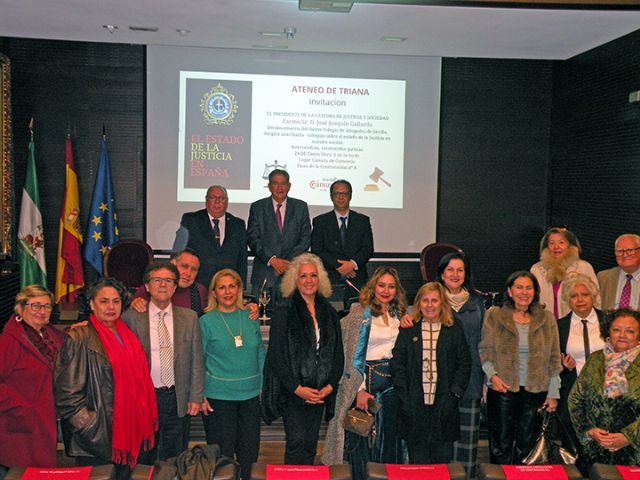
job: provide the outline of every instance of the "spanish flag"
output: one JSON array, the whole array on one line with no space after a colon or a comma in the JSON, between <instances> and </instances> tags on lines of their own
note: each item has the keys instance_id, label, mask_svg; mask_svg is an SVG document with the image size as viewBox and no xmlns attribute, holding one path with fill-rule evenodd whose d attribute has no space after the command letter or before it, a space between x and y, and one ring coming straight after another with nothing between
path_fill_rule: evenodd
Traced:
<instances>
[{"instance_id":1,"label":"spanish flag","mask_svg":"<svg viewBox=\"0 0 640 480\"><path fill-rule=\"evenodd\" d=\"M82 237L80 223L80 213L78 185L72 153L71 135L67 134L66 145L65 187L60 215L55 294L56 303L73 303L76 299L79 289L84 286L84 278L81 251Z\"/></svg>"}]
</instances>

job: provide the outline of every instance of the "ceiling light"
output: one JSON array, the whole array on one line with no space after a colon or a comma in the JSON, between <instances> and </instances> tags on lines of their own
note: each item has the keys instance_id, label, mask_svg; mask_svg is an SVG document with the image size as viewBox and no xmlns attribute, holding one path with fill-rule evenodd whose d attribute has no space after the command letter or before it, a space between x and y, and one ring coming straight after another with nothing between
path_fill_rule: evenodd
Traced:
<instances>
[{"instance_id":1,"label":"ceiling light","mask_svg":"<svg viewBox=\"0 0 640 480\"><path fill-rule=\"evenodd\" d=\"M393 36L384 36L380 39L383 41L390 42L403 42L407 40L407 37Z\"/></svg>"},{"instance_id":2,"label":"ceiling light","mask_svg":"<svg viewBox=\"0 0 640 480\"><path fill-rule=\"evenodd\" d=\"M284 50L288 49L288 45L268 45L254 44L252 47L256 49L278 50Z\"/></svg>"},{"instance_id":3,"label":"ceiling light","mask_svg":"<svg viewBox=\"0 0 640 480\"><path fill-rule=\"evenodd\" d=\"M148 32L156 32L160 29L158 27L154 27L136 26L128 26L129 30L133 31Z\"/></svg>"},{"instance_id":4,"label":"ceiling light","mask_svg":"<svg viewBox=\"0 0 640 480\"><path fill-rule=\"evenodd\" d=\"M180 36L184 37L188 35L188 34L192 32L188 29L176 29L176 31Z\"/></svg>"},{"instance_id":5,"label":"ceiling light","mask_svg":"<svg viewBox=\"0 0 640 480\"><path fill-rule=\"evenodd\" d=\"M297 31L295 27L285 27L283 31L284 31L284 35L286 36L287 40L292 40L294 37Z\"/></svg>"},{"instance_id":6,"label":"ceiling light","mask_svg":"<svg viewBox=\"0 0 640 480\"><path fill-rule=\"evenodd\" d=\"M280 32L259 32L258 31L259 35L266 37L282 37L284 33Z\"/></svg>"},{"instance_id":7,"label":"ceiling light","mask_svg":"<svg viewBox=\"0 0 640 480\"><path fill-rule=\"evenodd\" d=\"M101 27L108 30L110 34L113 34L118 28L118 26L109 24L106 24Z\"/></svg>"},{"instance_id":8,"label":"ceiling light","mask_svg":"<svg viewBox=\"0 0 640 480\"><path fill-rule=\"evenodd\" d=\"M339 1L327 0L299 0L299 10L331 12L344 13L350 13L354 0Z\"/></svg>"}]
</instances>

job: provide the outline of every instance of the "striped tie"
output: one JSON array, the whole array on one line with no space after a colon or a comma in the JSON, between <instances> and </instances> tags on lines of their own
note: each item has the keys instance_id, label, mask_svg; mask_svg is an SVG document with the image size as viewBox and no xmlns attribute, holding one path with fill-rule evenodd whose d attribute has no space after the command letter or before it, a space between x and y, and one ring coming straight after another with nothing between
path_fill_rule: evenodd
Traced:
<instances>
[{"instance_id":1,"label":"striped tie","mask_svg":"<svg viewBox=\"0 0 640 480\"><path fill-rule=\"evenodd\" d=\"M165 386L170 387L175 384L173 368L173 349L169 333L164 321L165 314L167 313L162 311L158 313L159 320L158 327L160 354L161 380Z\"/></svg>"}]
</instances>

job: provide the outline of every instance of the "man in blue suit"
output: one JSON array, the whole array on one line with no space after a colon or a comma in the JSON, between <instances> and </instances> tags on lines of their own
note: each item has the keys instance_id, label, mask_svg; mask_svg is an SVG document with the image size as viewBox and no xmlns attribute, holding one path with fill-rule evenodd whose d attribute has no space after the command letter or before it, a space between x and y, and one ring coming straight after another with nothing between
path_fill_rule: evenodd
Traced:
<instances>
[{"instance_id":1,"label":"man in blue suit","mask_svg":"<svg viewBox=\"0 0 640 480\"><path fill-rule=\"evenodd\" d=\"M334 206L334 210L318 216L313 219L313 230L311 238L311 251L321 258L330 278L332 284L345 284L345 278L354 284L357 288L361 288L367 281L367 263L373 254L374 249L372 231L369 217L349 209L352 196L352 186L347 180L337 180L330 186L330 195ZM357 296L357 292L346 284L344 297L346 301L350 297Z\"/></svg>"},{"instance_id":2,"label":"man in blue suit","mask_svg":"<svg viewBox=\"0 0 640 480\"><path fill-rule=\"evenodd\" d=\"M268 187L272 196L256 201L251 205L249 215L247 237L249 247L255 254L251 280L253 295L259 295L263 285L267 288L271 288L275 299L279 298L278 288L282 274L287 270L290 261L296 256L308 250L310 244L311 228L307 203L287 196L291 187L289 175L285 170L275 169L269 175L269 182Z\"/></svg>"},{"instance_id":3,"label":"man in blue suit","mask_svg":"<svg viewBox=\"0 0 640 480\"><path fill-rule=\"evenodd\" d=\"M195 281L208 287L213 275L218 271L224 268L230 268L236 271L246 285L247 267L246 230L245 221L227 212L228 202L228 197L226 189L219 185L212 185L207 191L206 198L206 208L201 210L184 214L173 246L173 251L180 251L189 248L196 252L200 260L200 267Z\"/></svg>"}]
</instances>

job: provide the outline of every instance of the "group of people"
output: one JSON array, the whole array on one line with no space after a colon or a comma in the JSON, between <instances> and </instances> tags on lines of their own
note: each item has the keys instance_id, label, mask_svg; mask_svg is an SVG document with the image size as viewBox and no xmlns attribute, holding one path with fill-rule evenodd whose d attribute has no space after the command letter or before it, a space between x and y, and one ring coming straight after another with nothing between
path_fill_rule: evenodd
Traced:
<instances>
[{"instance_id":1,"label":"group of people","mask_svg":"<svg viewBox=\"0 0 640 480\"><path fill-rule=\"evenodd\" d=\"M458 251L442 257L435 281L422 285L410 307L396 269L381 266L367 279L366 263L374 250L368 218L350 210L351 186L341 179L330 187L335 210L315 219L312 233L302 204L287 198L289 177L277 170L268 183L272 196L252 205L247 239L256 256L252 283L254 290L270 283L282 296L274 308L266 354L260 332L256 305L243 303L243 264L223 265L206 253L187 247L174 254L169 262L152 262L145 272L144 282L131 301L129 292L115 279L101 278L84 292L88 321L63 333L48 324L53 306L51 293L39 286L26 287L16 298L15 313L0 337L0 466L53 466L56 462L56 415L61 419L66 452L82 466L114 462L120 477L126 479L133 465L176 456L188 447L190 416L203 414L207 443L218 443L224 455L237 458L243 480L249 478L251 465L258 458L261 421L283 417L286 441L285 464L313 464L316 458L321 421L329 420L321 461L327 465L350 463L354 479L364 479L366 463L463 463L469 479L475 479L481 402L486 397L491 463L520 464L534 445L540 422L539 409L558 410L579 445L584 463L640 464L640 381L635 374L640 365L640 316L637 311L640 294L640 237L628 233L616 239L615 254L618 266L595 275L590 265L580 258L580 244L573 233L563 228L553 228L542 238L539 261L528 271L517 271L507 278L504 303L486 310L483 295L473 286L468 257ZM201 213L185 214L178 236L193 246L208 232L209 245L221 253L226 243L243 243L243 227L226 211L227 193L219 186L207 191L206 228L196 220ZM358 300L343 319L329 303L333 284L346 279L361 287ZM374 427L367 437L345 429L345 419L354 407L374 417ZM296 229L311 243L311 254L304 242L283 240Z\"/></svg>"}]
</instances>

